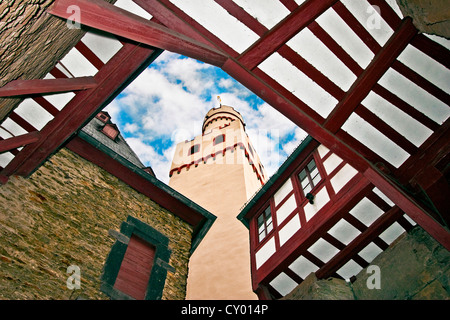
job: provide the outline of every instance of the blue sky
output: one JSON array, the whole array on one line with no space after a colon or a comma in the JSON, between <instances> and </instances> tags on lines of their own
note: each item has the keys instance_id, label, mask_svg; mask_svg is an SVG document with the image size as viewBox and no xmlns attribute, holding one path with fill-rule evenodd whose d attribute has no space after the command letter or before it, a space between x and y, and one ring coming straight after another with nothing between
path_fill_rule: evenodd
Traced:
<instances>
[{"instance_id":1,"label":"blue sky","mask_svg":"<svg viewBox=\"0 0 450 320\"><path fill-rule=\"evenodd\" d=\"M210 65L172 53L165 52L124 90L105 110L111 114L113 122L117 124L122 134L144 164L152 167L159 179L168 184L168 174L175 146L179 142L191 139L200 134L203 119L208 110L220 106L216 96L221 96L222 104L231 106L241 113L246 123L246 130L269 175L273 174L287 157L306 135L302 130L220 69Z\"/></svg>"}]
</instances>

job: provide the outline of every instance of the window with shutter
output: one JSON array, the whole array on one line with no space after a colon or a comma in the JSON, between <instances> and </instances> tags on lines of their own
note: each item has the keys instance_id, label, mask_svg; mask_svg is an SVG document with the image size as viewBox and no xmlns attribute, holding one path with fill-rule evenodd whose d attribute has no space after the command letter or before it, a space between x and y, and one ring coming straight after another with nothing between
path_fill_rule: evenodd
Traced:
<instances>
[{"instance_id":1,"label":"window with shutter","mask_svg":"<svg viewBox=\"0 0 450 320\"><path fill-rule=\"evenodd\" d=\"M171 252L168 248L169 241L168 238L147 224L133 217L129 216L126 222L123 222L120 228L120 232L114 230L110 230L109 234L116 239L106 260L101 278L101 291L108 295L112 299L125 300L125 299L148 300L157 300L161 299L165 283L167 272L175 273L175 270L169 263Z\"/></svg>"}]
</instances>

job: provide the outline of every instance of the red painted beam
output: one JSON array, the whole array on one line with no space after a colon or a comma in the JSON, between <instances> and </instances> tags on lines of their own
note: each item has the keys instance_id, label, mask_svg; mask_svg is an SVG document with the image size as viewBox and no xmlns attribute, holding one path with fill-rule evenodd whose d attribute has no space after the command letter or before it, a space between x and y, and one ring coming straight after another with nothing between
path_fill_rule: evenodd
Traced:
<instances>
[{"instance_id":1,"label":"red painted beam","mask_svg":"<svg viewBox=\"0 0 450 320\"><path fill-rule=\"evenodd\" d=\"M37 142L38 141L40 136L40 132L39 131L36 131L28 133L22 135L13 137L3 140L0 141L0 153L2 153L20 147Z\"/></svg>"},{"instance_id":2,"label":"red painted beam","mask_svg":"<svg viewBox=\"0 0 450 320\"><path fill-rule=\"evenodd\" d=\"M78 78L69 78L47 79L19 80L15 80L8 83L4 86L0 88L0 97L5 97L20 96L38 94L47 94L83 90L95 87L97 84L93 77L80 77Z\"/></svg>"},{"instance_id":3,"label":"red painted beam","mask_svg":"<svg viewBox=\"0 0 450 320\"><path fill-rule=\"evenodd\" d=\"M71 12L66 9L72 5L77 5L81 10L81 22L85 25L120 36L135 41L166 50L188 56L213 65L220 66L225 62L226 57L221 51L206 44L169 29L155 22L147 20L141 17L101 0L57 0L49 10L50 14L66 19L71 19Z\"/></svg>"},{"instance_id":4,"label":"red painted beam","mask_svg":"<svg viewBox=\"0 0 450 320\"><path fill-rule=\"evenodd\" d=\"M88 59L88 60L93 66L99 70L103 67L104 63L101 60L87 45L82 42L84 41L79 41L75 46L75 47L84 57Z\"/></svg>"},{"instance_id":5,"label":"red painted beam","mask_svg":"<svg viewBox=\"0 0 450 320\"><path fill-rule=\"evenodd\" d=\"M38 131L37 129L25 120L14 111L13 111L9 114L9 118L19 125L21 127L28 132L31 132Z\"/></svg>"},{"instance_id":6,"label":"red painted beam","mask_svg":"<svg viewBox=\"0 0 450 320\"><path fill-rule=\"evenodd\" d=\"M338 1L336 0L323 0L319 1L313 0L307 0L295 10L257 41L240 56L239 62L251 71L253 69L293 37L304 28L306 27L320 15Z\"/></svg>"},{"instance_id":7,"label":"red painted beam","mask_svg":"<svg viewBox=\"0 0 450 320\"><path fill-rule=\"evenodd\" d=\"M211 45L211 43L202 36L196 31L188 24L181 19L179 19L177 14L170 10L162 3L156 0L132 0L141 7L148 12L153 12L155 16L158 16L158 21L170 29L183 34L191 38L204 43L207 45Z\"/></svg>"},{"instance_id":8,"label":"red painted beam","mask_svg":"<svg viewBox=\"0 0 450 320\"><path fill-rule=\"evenodd\" d=\"M450 70L450 51L441 45L434 41L429 38L423 34L419 34L411 41L411 45L412 45L441 64Z\"/></svg>"},{"instance_id":9,"label":"red painted beam","mask_svg":"<svg viewBox=\"0 0 450 320\"><path fill-rule=\"evenodd\" d=\"M376 238L393 223L401 217L402 217L403 213L397 206L395 206L386 212L369 226L369 227L346 246L315 273L318 279L324 279L330 277L346 263L351 259L355 259L355 255L356 255L371 242Z\"/></svg>"},{"instance_id":10,"label":"red painted beam","mask_svg":"<svg viewBox=\"0 0 450 320\"><path fill-rule=\"evenodd\" d=\"M412 219L418 224L448 250L450 250L450 233L446 230L430 216L413 200L409 197L399 188L392 183L389 179L382 176L372 168L370 167L364 172L364 176L370 180L375 186L389 198Z\"/></svg>"},{"instance_id":11,"label":"red painted beam","mask_svg":"<svg viewBox=\"0 0 450 320\"><path fill-rule=\"evenodd\" d=\"M253 276L253 285L254 289L261 283L266 283L270 281L282 271L286 267L302 254L334 225L338 221L342 218L368 193L373 189L373 185L359 173L358 177L352 179L355 183L351 185L350 189L334 202L332 206L326 211L314 216L308 223L309 228L302 228L296 233L283 245L283 249L276 252L261 266Z\"/></svg>"},{"instance_id":12,"label":"red painted beam","mask_svg":"<svg viewBox=\"0 0 450 320\"><path fill-rule=\"evenodd\" d=\"M409 43L413 37L417 34L417 30L414 26L411 18L405 18L400 27L391 37L365 70L358 78L348 91L342 100L341 100L330 114L324 124L324 127L332 132L336 132L345 122L354 110L370 92L375 85Z\"/></svg>"},{"instance_id":13,"label":"red painted beam","mask_svg":"<svg viewBox=\"0 0 450 320\"><path fill-rule=\"evenodd\" d=\"M35 143L27 146L2 170L1 174L9 176L13 174L28 176L42 163L77 130L85 123L88 118L96 112L117 93L117 90L131 78L138 70L158 56L161 51L145 46L137 45L134 43L126 43L95 76L98 85L94 88L79 92L57 115L54 119L42 128L41 133L41 138Z\"/></svg>"}]
</instances>

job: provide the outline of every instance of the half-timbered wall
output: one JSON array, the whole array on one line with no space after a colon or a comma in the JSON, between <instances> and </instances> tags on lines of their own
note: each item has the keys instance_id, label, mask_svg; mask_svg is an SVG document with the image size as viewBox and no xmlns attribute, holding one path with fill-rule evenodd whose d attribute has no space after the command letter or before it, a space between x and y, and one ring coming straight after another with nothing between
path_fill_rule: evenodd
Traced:
<instances>
[{"instance_id":1,"label":"half-timbered wall","mask_svg":"<svg viewBox=\"0 0 450 320\"><path fill-rule=\"evenodd\" d=\"M273 227L261 241L258 235L258 212L250 222L253 280L254 288L262 283L275 297L284 296L305 279L313 271L319 277L334 276L348 280L364 268L406 230L410 229L415 223L394 205L392 201L371 184L351 166L322 145L318 146L302 163L260 209L261 213L269 207L272 213ZM315 160L321 179L309 192L314 196L312 203L305 196L299 174L311 160ZM350 248L356 248L356 254L349 254Z\"/></svg>"}]
</instances>

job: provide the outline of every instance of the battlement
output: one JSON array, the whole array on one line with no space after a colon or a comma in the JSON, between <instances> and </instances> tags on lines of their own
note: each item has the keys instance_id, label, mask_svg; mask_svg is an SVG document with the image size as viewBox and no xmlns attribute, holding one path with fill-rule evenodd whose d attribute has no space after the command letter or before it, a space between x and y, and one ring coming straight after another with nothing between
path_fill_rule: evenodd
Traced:
<instances>
[{"instance_id":1,"label":"battlement","mask_svg":"<svg viewBox=\"0 0 450 320\"><path fill-rule=\"evenodd\" d=\"M239 120L245 131L245 123L240 113L236 111L233 107L222 105L218 108L213 108L209 110L204 119L202 127L202 132L204 132L208 129L222 125L222 121L232 121Z\"/></svg>"}]
</instances>

